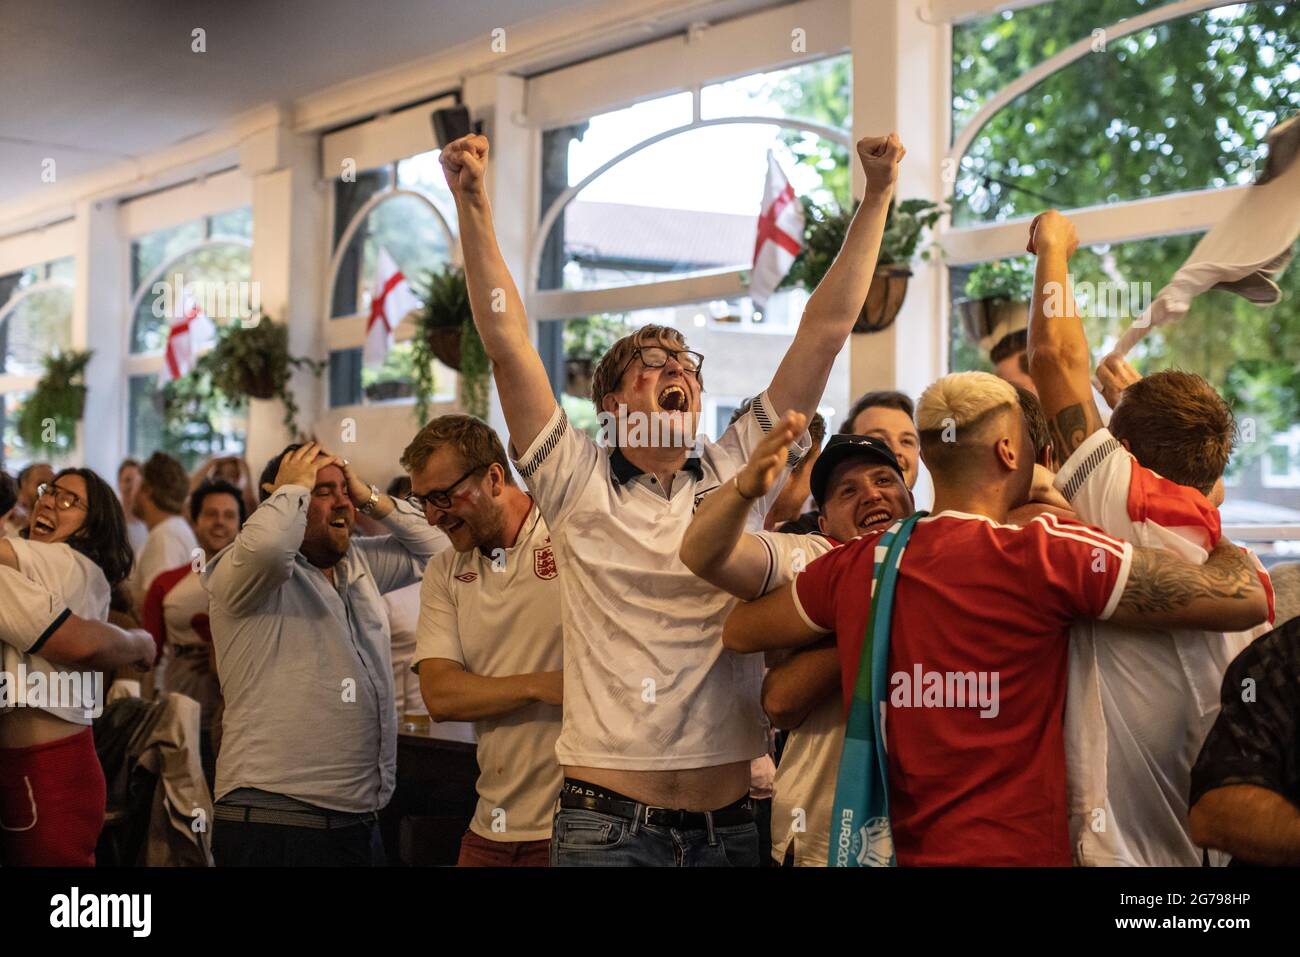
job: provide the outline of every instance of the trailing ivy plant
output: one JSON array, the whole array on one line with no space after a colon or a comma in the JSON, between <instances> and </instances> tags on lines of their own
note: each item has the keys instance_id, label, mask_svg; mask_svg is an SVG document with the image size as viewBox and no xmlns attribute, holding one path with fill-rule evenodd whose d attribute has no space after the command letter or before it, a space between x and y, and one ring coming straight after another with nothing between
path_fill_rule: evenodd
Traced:
<instances>
[{"instance_id":1,"label":"trailing ivy plant","mask_svg":"<svg viewBox=\"0 0 1300 957\"><path fill-rule=\"evenodd\" d=\"M43 375L19 412L16 427L18 436L26 448L32 451L55 455L71 451L75 443L77 425L83 417L87 390L83 380L86 367L93 354L89 351L54 352L43 359Z\"/></svg>"},{"instance_id":2,"label":"trailing ivy plant","mask_svg":"<svg viewBox=\"0 0 1300 957\"><path fill-rule=\"evenodd\" d=\"M805 196L800 196L805 215L804 249L799 253L779 288L801 285L810 292L820 283L843 245L849 225L859 205L857 200L848 211L834 205L820 206ZM941 205L923 199L909 199L891 204L884 229L877 265L907 265L914 260L924 234L934 226L944 211ZM929 249L920 254L922 258L929 258Z\"/></svg>"},{"instance_id":3,"label":"trailing ivy plant","mask_svg":"<svg viewBox=\"0 0 1300 957\"><path fill-rule=\"evenodd\" d=\"M219 405L232 410L243 408L248 398L279 399L284 407L284 426L295 435L299 434L297 419L299 409L290 386L292 374L296 369L305 369L319 377L326 363L289 354L287 326L262 315L250 321L235 321L219 327L214 347L198 359L190 373L167 386L164 392L164 409L169 431L180 432L196 412L209 405Z\"/></svg>"}]
</instances>

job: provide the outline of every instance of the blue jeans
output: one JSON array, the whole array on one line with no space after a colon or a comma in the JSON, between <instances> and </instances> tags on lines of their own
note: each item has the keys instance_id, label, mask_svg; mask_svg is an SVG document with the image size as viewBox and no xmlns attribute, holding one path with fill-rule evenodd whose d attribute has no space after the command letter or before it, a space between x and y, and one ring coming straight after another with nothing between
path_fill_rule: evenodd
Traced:
<instances>
[{"instance_id":1,"label":"blue jeans","mask_svg":"<svg viewBox=\"0 0 1300 957\"><path fill-rule=\"evenodd\" d=\"M550 853L551 866L666 867L758 867L760 862L758 829L755 823L713 828L711 835L706 828L681 829L652 826L589 810L558 808L555 814Z\"/></svg>"}]
</instances>

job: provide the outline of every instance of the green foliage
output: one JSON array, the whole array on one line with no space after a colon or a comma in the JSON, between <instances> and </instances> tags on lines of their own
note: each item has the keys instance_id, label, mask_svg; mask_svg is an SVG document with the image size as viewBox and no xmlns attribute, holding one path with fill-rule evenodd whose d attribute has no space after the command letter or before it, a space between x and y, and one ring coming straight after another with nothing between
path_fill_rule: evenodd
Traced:
<instances>
[{"instance_id":1,"label":"green foliage","mask_svg":"<svg viewBox=\"0 0 1300 957\"><path fill-rule=\"evenodd\" d=\"M622 317L605 315L592 315L566 321L563 332L565 358L570 359L580 359L596 361L619 339L628 333L627 323Z\"/></svg>"},{"instance_id":2,"label":"green foliage","mask_svg":"<svg viewBox=\"0 0 1300 957\"><path fill-rule=\"evenodd\" d=\"M1026 256L1012 259L996 261L980 264L970 274L965 284L964 295L966 299L998 299L1013 302L1028 302L1032 294L1034 275L1034 265Z\"/></svg>"},{"instance_id":3,"label":"green foliage","mask_svg":"<svg viewBox=\"0 0 1300 957\"><path fill-rule=\"evenodd\" d=\"M1263 139L1269 128L1299 110L1300 4L1272 1L1220 7L1105 43L1105 47L1033 87L997 114L976 136L959 169L953 206L954 223L964 225L1029 215L1051 206L1067 209L1172 192L1250 182L1264 150ZM1294 265L1279 279L1284 298L1277 306L1262 309L1224 292L1198 296L1185 319L1149 334L1130 358L1142 373L1178 367L1202 374L1226 396L1241 423L1254 422L1255 442L1244 442L1234 466L1263 451L1274 433L1300 422L1300 269ZM997 89L1067 46L1120 19L1163 5L1168 0L1092 0L1048 3L965 23L953 29L953 126L958 132ZM1077 288L1085 283L1143 284L1147 296L1157 293L1186 259L1200 236L1179 235L1078 250L1069 267ZM1107 351L1134 316L1101 315L1101 304L1081 299L1089 341L1097 358ZM971 368L981 361L954 326L952 368ZM985 175L1006 181L1019 189L985 181Z\"/></svg>"},{"instance_id":4,"label":"green foliage","mask_svg":"<svg viewBox=\"0 0 1300 957\"><path fill-rule=\"evenodd\" d=\"M851 123L852 101L852 61L848 55L822 60L785 73L756 95L757 99L778 104L785 115L822 123L834 127L848 129ZM800 163L816 169L822 180L821 194L814 197L819 204L846 207L850 199L851 176L848 150L810 134L787 129L780 137Z\"/></svg>"},{"instance_id":5,"label":"green foliage","mask_svg":"<svg viewBox=\"0 0 1300 957\"><path fill-rule=\"evenodd\" d=\"M326 363L290 355L287 327L263 315L250 322L234 321L218 327L216 345L196 361L194 369L187 375L168 384L164 390L164 415L168 434L193 438L194 425L201 432L212 429L207 409L230 411L245 408L248 398L279 399L284 407L284 425L295 435L299 434L297 419L299 410L290 386L292 374L296 369L306 369L319 377Z\"/></svg>"},{"instance_id":6,"label":"green foliage","mask_svg":"<svg viewBox=\"0 0 1300 957\"><path fill-rule=\"evenodd\" d=\"M417 316L415 336L413 340L413 357L417 419L422 422L426 420L435 385L433 362L435 358L430 341L430 333L436 330L460 329L460 348L459 389L461 406L468 413L483 419L487 419L490 378L490 364L474 323L463 269L448 265L438 270L427 272L416 290L424 302L424 307Z\"/></svg>"},{"instance_id":7,"label":"green foliage","mask_svg":"<svg viewBox=\"0 0 1300 957\"><path fill-rule=\"evenodd\" d=\"M43 361L44 373L19 413L16 431L23 444L30 452L57 455L71 451L75 443L77 426L83 416L87 390L83 380L86 367L94 353L87 351L69 351L50 354Z\"/></svg>"},{"instance_id":8,"label":"green foliage","mask_svg":"<svg viewBox=\"0 0 1300 957\"><path fill-rule=\"evenodd\" d=\"M826 274L843 244L850 222L859 205L856 201L850 209L819 206L807 197L800 196L805 215L805 244L778 288L800 285L811 292ZM933 227L942 213L942 207L927 200L910 199L891 204L882 239L878 264L909 264L917 256L917 249L925 232Z\"/></svg>"}]
</instances>

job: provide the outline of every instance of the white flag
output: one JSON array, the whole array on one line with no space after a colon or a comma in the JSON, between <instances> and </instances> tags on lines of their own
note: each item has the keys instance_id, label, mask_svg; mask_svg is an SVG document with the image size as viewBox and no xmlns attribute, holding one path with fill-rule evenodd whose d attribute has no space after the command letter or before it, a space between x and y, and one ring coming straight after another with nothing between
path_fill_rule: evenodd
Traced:
<instances>
[{"instance_id":1,"label":"white flag","mask_svg":"<svg viewBox=\"0 0 1300 957\"><path fill-rule=\"evenodd\" d=\"M804 222L803 210L795 195L793 188L772 152L768 150L768 168L758 225L749 296L756 306L763 308L771 295L788 272L796 257L803 248Z\"/></svg>"},{"instance_id":2,"label":"white flag","mask_svg":"<svg viewBox=\"0 0 1300 957\"><path fill-rule=\"evenodd\" d=\"M163 367L159 374L159 384L178 379L192 371L199 355L215 343L216 331L214 323L204 312L201 305L186 291L183 296L180 316L175 319L169 329L165 350Z\"/></svg>"},{"instance_id":3,"label":"white flag","mask_svg":"<svg viewBox=\"0 0 1300 957\"><path fill-rule=\"evenodd\" d=\"M366 341L363 356L363 366L373 368L382 365L392 342L392 333L405 315L412 310L420 307L420 301L413 293L406 278L385 248L380 246L377 257L376 283L372 293L370 315L368 320Z\"/></svg>"}]
</instances>

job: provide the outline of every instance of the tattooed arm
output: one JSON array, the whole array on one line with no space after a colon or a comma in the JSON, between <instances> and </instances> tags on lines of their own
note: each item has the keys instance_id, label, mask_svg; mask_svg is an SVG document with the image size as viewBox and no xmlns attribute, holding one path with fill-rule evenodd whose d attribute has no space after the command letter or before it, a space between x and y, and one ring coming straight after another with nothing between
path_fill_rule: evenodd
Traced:
<instances>
[{"instance_id":1,"label":"tattooed arm","mask_svg":"<svg viewBox=\"0 0 1300 957\"><path fill-rule=\"evenodd\" d=\"M1123 626L1170 629L1197 629L1218 632L1244 631L1264 622L1268 615L1268 602L1264 588L1246 553L1222 537L1203 566L1185 562L1162 550L1134 547L1131 568L1118 604L1110 620Z\"/></svg>"},{"instance_id":2,"label":"tattooed arm","mask_svg":"<svg viewBox=\"0 0 1300 957\"><path fill-rule=\"evenodd\" d=\"M1051 210L1037 216L1031 225L1028 251L1037 255L1027 354L1030 370L1048 425L1058 463L1064 463L1087 437L1102 426L1092 393L1090 379L1091 359L1087 340L1078 314L1068 275L1068 263L1079 242L1073 224L1058 212Z\"/></svg>"}]
</instances>

